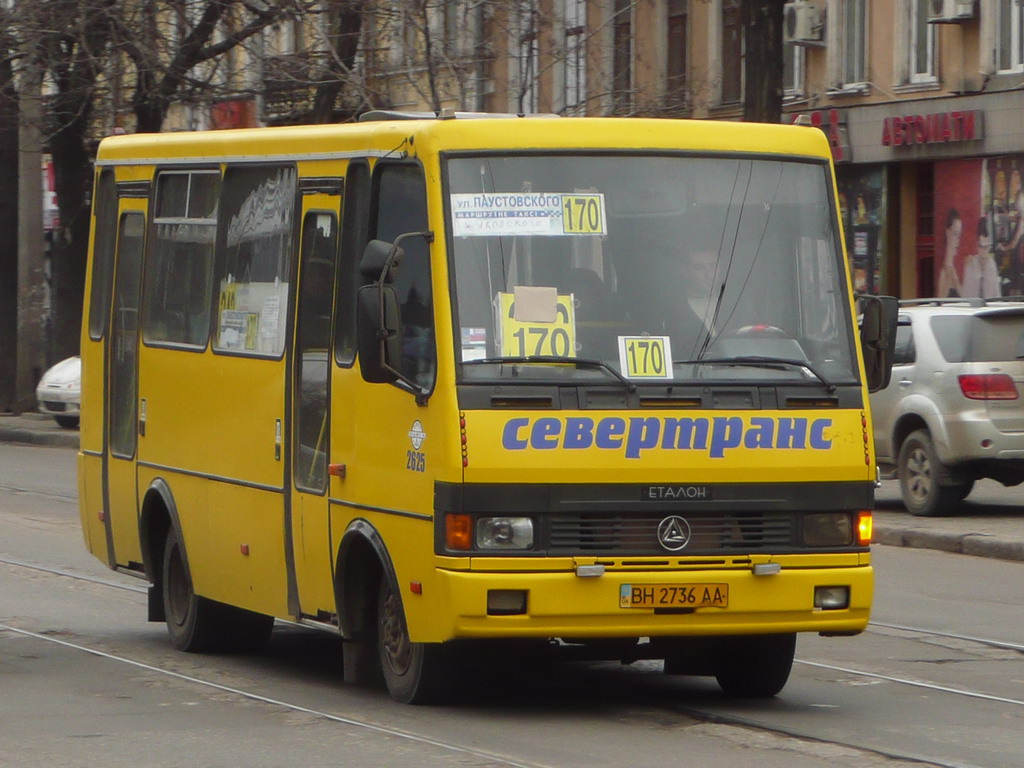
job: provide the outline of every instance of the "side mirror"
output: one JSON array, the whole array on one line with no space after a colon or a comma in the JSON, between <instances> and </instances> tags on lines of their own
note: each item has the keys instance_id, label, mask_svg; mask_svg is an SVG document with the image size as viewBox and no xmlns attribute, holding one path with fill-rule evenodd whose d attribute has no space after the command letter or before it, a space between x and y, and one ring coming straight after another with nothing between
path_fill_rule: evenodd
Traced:
<instances>
[{"instance_id":1,"label":"side mirror","mask_svg":"<svg viewBox=\"0 0 1024 768\"><path fill-rule=\"evenodd\" d=\"M899 303L896 298L885 296L861 296L859 300L861 312L860 337L868 390L873 393L885 388L889 383L893 367Z\"/></svg>"},{"instance_id":2,"label":"side mirror","mask_svg":"<svg viewBox=\"0 0 1024 768\"><path fill-rule=\"evenodd\" d=\"M367 243L360 261L359 270L363 277L368 280L374 282L392 283L404 257L404 251L395 244L380 240L372 240Z\"/></svg>"},{"instance_id":3,"label":"side mirror","mask_svg":"<svg viewBox=\"0 0 1024 768\"><path fill-rule=\"evenodd\" d=\"M380 240L371 240L366 245L359 266L360 273L368 283L358 289L356 299L357 307L356 318L357 352L363 378L372 383L402 382L416 392L418 401L427 394L402 371L403 343L401 319L401 309L393 283L405 254L399 243L407 237L422 237L429 243L434 239L431 231L402 233L393 243Z\"/></svg>"},{"instance_id":4,"label":"side mirror","mask_svg":"<svg viewBox=\"0 0 1024 768\"><path fill-rule=\"evenodd\" d=\"M357 293L357 350L362 374L365 380L372 383L389 383L398 380L401 363L402 342L399 304L394 287L388 284L374 283L360 288Z\"/></svg>"}]
</instances>

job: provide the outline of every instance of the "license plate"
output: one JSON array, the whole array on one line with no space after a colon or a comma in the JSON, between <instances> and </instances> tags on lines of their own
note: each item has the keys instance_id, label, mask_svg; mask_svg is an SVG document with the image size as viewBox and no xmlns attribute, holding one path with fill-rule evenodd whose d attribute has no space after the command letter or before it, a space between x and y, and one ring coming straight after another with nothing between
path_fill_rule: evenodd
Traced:
<instances>
[{"instance_id":1,"label":"license plate","mask_svg":"<svg viewBox=\"0 0 1024 768\"><path fill-rule=\"evenodd\" d=\"M728 604L728 583L703 583L701 584L623 584L620 588L620 608L690 608L713 607L725 608Z\"/></svg>"}]
</instances>

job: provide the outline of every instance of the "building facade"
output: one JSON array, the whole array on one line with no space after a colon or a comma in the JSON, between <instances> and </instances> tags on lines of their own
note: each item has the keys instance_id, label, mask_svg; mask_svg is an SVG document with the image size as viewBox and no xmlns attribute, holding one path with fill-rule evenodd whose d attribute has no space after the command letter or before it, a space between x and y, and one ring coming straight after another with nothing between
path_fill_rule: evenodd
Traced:
<instances>
[{"instance_id":1,"label":"building facade","mask_svg":"<svg viewBox=\"0 0 1024 768\"><path fill-rule=\"evenodd\" d=\"M1024 293L1024 51L1024 4L1014 0L793 0L783 4L783 119L820 125L832 142L855 290L911 297L939 295L1014 295ZM745 86L745 37L759 28L745 28L741 0L380 0L360 6L359 47L335 113L343 120L371 108L436 111L445 108L472 111L741 119ZM164 129L258 125L304 121L332 54L326 14L288 19L267 29L215 75L225 83L238 83L238 94L207 104L176 105Z\"/></svg>"},{"instance_id":2,"label":"building facade","mask_svg":"<svg viewBox=\"0 0 1024 768\"><path fill-rule=\"evenodd\" d=\"M1017 0L798 0L784 4L783 119L820 125L832 142L855 290L911 297L942 295L1016 295L1024 293L1024 89L1024 5ZM457 1L437 4L451 13L476 13L452 27L436 26L471 38L455 48L469 54L468 80L440 88L440 106L496 111L739 119L743 111L745 33L739 0L516 0L471 5ZM422 86L397 106L431 108ZM385 65L374 74L380 83L396 82ZM403 41L414 50L423 44L414 39Z\"/></svg>"}]
</instances>

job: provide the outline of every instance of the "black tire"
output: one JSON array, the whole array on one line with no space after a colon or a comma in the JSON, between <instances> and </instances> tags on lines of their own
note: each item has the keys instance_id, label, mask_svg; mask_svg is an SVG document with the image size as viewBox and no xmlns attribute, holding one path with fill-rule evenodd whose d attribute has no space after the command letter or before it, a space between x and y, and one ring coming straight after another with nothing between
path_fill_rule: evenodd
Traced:
<instances>
[{"instance_id":1,"label":"black tire","mask_svg":"<svg viewBox=\"0 0 1024 768\"><path fill-rule=\"evenodd\" d=\"M779 693L785 685L790 674L795 653L796 633L774 635L758 635L724 638L719 654L715 676L721 688L728 696L750 698L770 698Z\"/></svg>"},{"instance_id":2,"label":"black tire","mask_svg":"<svg viewBox=\"0 0 1024 768\"><path fill-rule=\"evenodd\" d=\"M79 427L79 417L77 416L55 415L54 418L56 422L61 428L72 429Z\"/></svg>"},{"instance_id":3,"label":"black tire","mask_svg":"<svg viewBox=\"0 0 1024 768\"><path fill-rule=\"evenodd\" d=\"M168 533L164 549L161 584L166 622L173 647L182 651L195 653L213 651L254 652L264 647L273 627L273 617L237 608L196 595L185 562L183 548L173 527Z\"/></svg>"},{"instance_id":4,"label":"black tire","mask_svg":"<svg viewBox=\"0 0 1024 768\"><path fill-rule=\"evenodd\" d=\"M969 486L965 492L962 484L952 485L939 484L944 472L935 450L928 430L915 430L905 439L900 448L897 467L903 504L910 513L917 516L938 516L950 514L970 490Z\"/></svg>"},{"instance_id":5,"label":"black tire","mask_svg":"<svg viewBox=\"0 0 1024 768\"><path fill-rule=\"evenodd\" d=\"M449 673L451 663L447 648L439 644L413 643L410 639L400 598L386 576L381 580L377 605L377 640L381 669L390 696L397 702L409 704L423 704L440 703L448 698L451 680Z\"/></svg>"}]
</instances>

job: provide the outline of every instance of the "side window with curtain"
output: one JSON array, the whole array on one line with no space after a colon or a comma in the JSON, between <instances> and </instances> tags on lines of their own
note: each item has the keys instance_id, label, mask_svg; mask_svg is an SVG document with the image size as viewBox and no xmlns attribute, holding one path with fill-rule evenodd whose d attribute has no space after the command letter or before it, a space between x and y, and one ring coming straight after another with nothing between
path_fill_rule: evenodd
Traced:
<instances>
[{"instance_id":1,"label":"side window with curtain","mask_svg":"<svg viewBox=\"0 0 1024 768\"><path fill-rule=\"evenodd\" d=\"M436 371L436 351L433 327L433 306L429 246L422 236L403 239L400 245L405 254L394 283L400 307L400 326L402 341L402 372L426 390L432 390ZM376 239L393 242L402 234L428 230L425 184L422 167L411 164L378 164L375 170L376 206L372 231Z\"/></svg>"},{"instance_id":2,"label":"side window with curtain","mask_svg":"<svg viewBox=\"0 0 1024 768\"><path fill-rule=\"evenodd\" d=\"M370 202L370 169L366 160L352 160L348 167L345 180L339 266L337 272L337 301L335 343L335 359L341 365L351 365L355 359L356 341L356 291L360 285L359 262L368 238Z\"/></svg>"},{"instance_id":3,"label":"side window with curtain","mask_svg":"<svg viewBox=\"0 0 1024 768\"><path fill-rule=\"evenodd\" d=\"M215 350L274 357L283 355L287 325L289 280L291 274L296 200L296 172L293 166L230 166L225 173L221 202L217 267L215 279L219 297L214 344Z\"/></svg>"},{"instance_id":4,"label":"side window with curtain","mask_svg":"<svg viewBox=\"0 0 1024 768\"><path fill-rule=\"evenodd\" d=\"M209 333L211 302L211 275L217 227L217 211L220 176L218 171L176 171L161 173L157 178L153 237L144 279L143 304L143 338L148 343L172 343L205 348Z\"/></svg>"},{"instance_id":5,"label":"side window with curtain","mask_svg":"<svg viewBox=\"0 0 1024 768\"><path fill-rule=\"evenodd\" d=\"M104 336L109 318L117 224L118 203L114 173L113 169L105 169L100 174L96 187L92 274L91 288L89 302L89 330L90 338L97 340Z\"/></svg>"}]
</instances>

